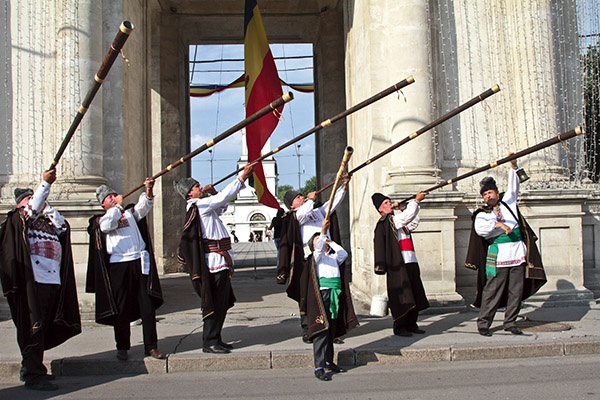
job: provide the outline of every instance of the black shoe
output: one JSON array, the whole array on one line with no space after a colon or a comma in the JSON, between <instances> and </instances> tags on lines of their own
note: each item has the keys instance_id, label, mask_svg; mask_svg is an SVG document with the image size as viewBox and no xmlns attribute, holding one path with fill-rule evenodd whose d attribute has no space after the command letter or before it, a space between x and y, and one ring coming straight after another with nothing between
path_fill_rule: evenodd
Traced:
<instances>
[{"instance_id":1,"label":"black shoe","mask_svg":"<svg viewBox=\"0 0 600 400\"><path fill-rule=\"evenodd\" d=\"M235 347L234 346L228 343L226 343L221 341L220 340L218 344L226 349L231 350Z\"/></svg>"},{"instance_id":2,"label":"black shoe","mask_svg":"<svg viewBox=\"0 0 600 400\"><path fill-rule=\"evenodd\" d=\"M491 337L492 335L491 330L490 332L489 328L479 328L478 331L480 335L488 337Z\"/></svg>"},{"instance_id":3,"label":"black shoe","mask_svg":"<svg viewBox=\"0 0 600 400\"><path fill-rule=\"evenodd\" d=\"M230 353L230 350L224 347L219 344L214 344L216 345L202 347L204 348L201 350L205 353L225 354Z\"/></svg>"},{"instance_id":4,"label":"black shoe","mask_svg":"<svg viewBox=\"0 0 600 400\"><path fill-rule=\"evenodd\" d=\"M331 381L331 377L325 373L324 369L316 369L314 372L316 378L322 381Z\"/></svg>"},{"instance_id":5,"label":"black shoe","mask_svg":"<svg viewBox=\"0 0 600 400\"><path fill-rule=\"evenodd\" d=\"M405 329L399 329L398 331L394 332L395 335L405 337L411 337L412 335L412 333L411 333Z\"/></svg>"},{"instance_id":6,"label":"black shoe","mask_svg":"<svg viewBox=\"0 0 600 400\"><path fill-rule=\"evenodd\" d=\"M128 358L128 351L126 350L117 350L117 359L118 359L122 361L126 361Z\"/></svg>"},{"instance_id":7,"label":"black shoe","mask_svg":"<svg viewBox=\"0 0 600 400\"><path fill-rule=\"evenodd\" d=\"M523 334L522 330L518 327L516 326L512 326L508 328L503 329L505 330L503 331L507 331L515 335L519 335Z\"/></svg>"},{"instance_id":8,"label":"black shoe","mask_svg":"<svg viewBox=\"0 0 600 400\"><path fill-rule=\"evenodd\" d=\"M313 340L309 338L307 334L303 334L302 337L302 341L305 343L309 344L313 343Z\"/></svg>"},{"instance_id":9,"label":"black shoe","mask_svg":"<svg viewBox=\"0 0 600 400\"><path fill-rule=\"evenodd\" d=\"M426 333L425 330L419 329L420 328L416 328L408 331L412 332L410 333L420 334L424 334Z\"/></svg>"},{"instance_id":10,"label":"black shoe","mask_svg":"<svg viewBox=\"0 0 600 400\"><path fill-rule=\"evenodd\" d=\"M31 384L25 383L25 388L30 389L28 390L45 391L53 391L58 389L57 385L51 382L46 379L41 379L36 382L37 383Z\"/></svg>"},{"instance_id":11,"label":"black shoe","mask_svg":"<svg viewBox=\"0 0 600 400\"><path fill-rule=\"evenodd\" d=\"M340 367L334 363L326 363L325 369L329 370L336 373L344 373L348 371L341 367Z\"/></svg>"},{"instance_id":12,"label":"black shoe","mask_svg":"<svg viewBox=\"0 0 600 400\"><path fill-rule=\"evenodd\" d=\"M287 276L285 274L281 274L276 277L276 283L279 284L283 285L287 283Z\"/></svg>"},{"instance_id":13,"label":"black shoe","mask_svg":"<svg viewBox=\"0 0 600 400\"><path fill-rule=\"evenodd\" d=\"M333 341L334 344L344 344L344 341L340 338L335 338Z\"/></svg>"},{"instance_id":14,"label":"black shoe","mask_svg":"<svg viewBox=\"0 0 600 400\"><path fill-rule=\"evenodd\" d=\"M39 379L43 379L49 381L54 381L56 378L56 376L52 374L47 374L43 376ZM21 371L20 374L20 380L21 382L25 382L25 378L23 376L23 371Z\"/></svg>"}]
</instances>

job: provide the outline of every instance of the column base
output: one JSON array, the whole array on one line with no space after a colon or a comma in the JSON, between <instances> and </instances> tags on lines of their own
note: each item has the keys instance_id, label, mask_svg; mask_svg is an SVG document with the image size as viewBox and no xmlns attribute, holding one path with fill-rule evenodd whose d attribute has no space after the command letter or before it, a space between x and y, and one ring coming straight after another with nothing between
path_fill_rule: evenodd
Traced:
<instances>
[{"instance_id":1,"label":"column base","mask_svg":"<svg viewBox=\"0 0 600 400\"><path fill-rule=\"evenodd\" d=\"M398 168L388 171L388 177L383 190L388 193L398 193L407 192L414 193L419 190L422 190L437 184L440 179L435 175L439 171L430 167L409 167L405 168Z\"/></svg>"}]
</instances>

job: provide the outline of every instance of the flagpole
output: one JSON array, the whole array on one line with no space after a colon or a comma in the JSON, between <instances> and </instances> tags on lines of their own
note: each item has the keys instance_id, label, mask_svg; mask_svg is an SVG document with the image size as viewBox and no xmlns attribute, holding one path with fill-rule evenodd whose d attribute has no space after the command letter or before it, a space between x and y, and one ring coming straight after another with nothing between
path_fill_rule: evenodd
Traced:
<instances>
[{"instance_id":1,"label":"flagpole","mask_svg":"<svg viewBox=\"0 0 600 400\"><path fill-rule=\"evenodd\" d=\"M563 142L583 133L581 126L577 126L572 130L554 137L523 150L473 170L469 172L436 185L423 191L427 193L445 186L459 181L479 173L496 167L503 164L540 150L555 144ZM400 202L406 202L416 197L414 195Z\"/></svg>"},{"instance_id":2,"label":"flagpole","mask_svg":"<svg viewBox=\"0 0 600 400\"><path fill-rule=\"evenodd\" d=\"M437 126L458 114L496 93L500 91L499 85L494 85L493 87L487 90L451 111L428 124L376 155L366 161L348 172L349 176L366 166L388 154L399 147L416 138L425 132ZM330 183L317 191L316 194L319 194L333 185L333 183Z\"/></svg>"},{"instance_id":3,"label":"flagpole","mask_svg":"<svg viewBox=\"0 0 600 400\"><path fill-rule=\"evenodd\" d=\"M198 148L169 165L159 172L151 177L152 179L156 179L184 163L190 159L242 129L251 123L282 106L293 99L293 94L289 92L282 96L243 120L216 137L210 140ZM127 193L123 195L123 199L127 197L143 187L145 185L142 183Z\"/></svg>"},{"instance_id":4,"label":"flagpole","mask_svg":"<svg viewBox=\"0 0 600 400\"><path fill-rule=\"evenodd\" d=\"M393 85L371 97L356 105L324 121L297 137L289 141L256 159L252 162L259 162L303 139L341 119L387 96L392 93L398 91L414 82L413 76L410 76L405 79ZM221 179L213 184L214 187L240 172L244 168L240 168Z\"/></svg>"}]
</instances>

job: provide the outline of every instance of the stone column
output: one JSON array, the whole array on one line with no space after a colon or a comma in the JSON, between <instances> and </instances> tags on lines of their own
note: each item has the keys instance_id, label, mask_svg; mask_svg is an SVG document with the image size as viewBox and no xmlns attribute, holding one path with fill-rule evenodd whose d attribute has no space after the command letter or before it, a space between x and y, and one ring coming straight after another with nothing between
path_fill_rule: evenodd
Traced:
<instances>
[{"instance_id":1,"label":"stone column","mask_svg":"<svg viewBox=\"0 0 600 400\"><path fill-rule=\"evenodd\" d=\"M397 102L387 110L391 119L391 126L386 126L384 133L391 144L396 143L433 120L430 57L427 51L430 47L430 27L427 0L401 1L388 0L384 2L378 2L379 6L370 5L371 23L382 26L372 28L370 38L373 43L381 52L375 59L387 60L381 64L381 73L391 84L412 74L416 82L405 89L406 101ZM383 163L387 168L386 192L414 192L416 187L426 187L436 183L434 176L434 158L431 132L426 132L393 152ZM401 18L402 23L398 23L397 18Z\"/></svg>"},{"instance_id":2,"label":"stone column","mask_svg":"<svg viewBox=\"0 0 600 400\"><path fill-rule=\"evenodd\" d=\"M341 72L344 67L344 43L343 31L339 28L343 23L343 15L340 6L322 11L319 20L317 40L314 47L316 92L315 90L315 116L318 123L336 115L353 105L345 101L345 89L344 76ZM315 133L317 184L318 188L335 181L346 146L354 144L347 136L345 120L341 120ZM343 203L337 208L336 213L338 215L343 247L349 250L349 206L347 196ZM321 194L321 201L326 202L330 197L332 190L328 189Z\"/></svg>"},{"instance_id":3,"label":"stone column","mask_svg":"<svg viewBox=\"0 0 600 400\"><path fill-rule=\"evenodd\" d=\"M73 0L57 3L56 38L57 36L55 89L56 101L56 128L54 134L55 142L51 149L56 151L72 123L80 105L89 90L94 84L94 79L109 44L104 45L102 31L102 3L91 0ZM59 163L58 170L62 174L58 182L71 199L94 199L93 193L98 185L105 182L103 176L103 148L102 143L103 123L102 90L99 90L85 115Z\"/></svg>"},{"instance_id":4,"label":"stone column","mask_svg":"<svg viewBox=\"0 0 600 400\"><path fill-rule=\"evenodd\" d=\"M400 93L389 95L348 118L349 144L356 144L351 167L360 164L432 121L431 89L428 50L429 35L428 2L424 0L407 1L383 0L376 2L354 2L352 6L346 9L346 83L347 105L355 105L411 75L416 81ZM382 192L397 198L407 194L414 194L417 189L435 184L431 133L426 133L357 172L352 178L350 195L354 293L369 302L372 295L382 295L386 293L385 277L377 276L373 274L373 229L380 216L371 203L371 195L375 192ZM451 284L453 277L440 270L433 274L437 280L441 275ZM446 282L435 287L436 292L448 291ZM444 271L453 269L453 264L445 261ZM455 294L452 287L448 297Z\"/></svg>"},{"instance_id":5,"label":"stone column","mask_svg":"<svg viewBox=\"0 0 600 400\"><path fill-rule=\"evenodd\" d=\"M463 116L460 121L460 146L463 155L460 163L459 174L506 156L508 152L521 150L561 133L558 125L556 76L559 65L556 58L555 37L558 33L553 27L552 1L547 0L524 3L518 0L466 3L460 2L455 4L454 13L456 32L456 49L441 49L456 54L458 69L457 87L452 89L460 93L461 103L495 84L500 84L501 91L487 100L483 106ZM563 170L559 163L561 146L553 146L520 160L520 165L526 167L532 179L530 184L536 181L564 181ZM477 179L460 182L457 187L467 190L476 185ZM501 185L505 180L505 172L491 171L490 175L499 176Z\"/></svg>"}]
</instances>

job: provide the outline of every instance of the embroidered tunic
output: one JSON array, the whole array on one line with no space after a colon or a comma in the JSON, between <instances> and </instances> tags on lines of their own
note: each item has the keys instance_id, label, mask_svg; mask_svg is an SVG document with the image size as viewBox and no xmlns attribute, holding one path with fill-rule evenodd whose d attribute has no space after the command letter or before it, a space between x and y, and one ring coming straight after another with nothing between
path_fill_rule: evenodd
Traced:
<instances>
[{"instance_id":1,"label":"embroidered tunic","mask_svg":"<svg viewBox=\"0 0 600 400\"><path fill-rule=\"evenodd\" d=\"M148 199L145 193L142 193L139 198L137 204L132 208L125 210L119 206L112 207L101 217L99 222L100 230L106 234L106 251L110 256L110 263L116 263L136 260L142 258L142 268L145 275L149 274L150 264L149 255L146 249L146 244L142 237L137 225L137 221L139 221L148 215L152 208L154 199Z\"/></svg>"},{"instance_id":2,"label":"embroidered tunic","mask_svg":"<svg viewBox=\"0 0 600 400\"><path fill-rule=\"evenodd\" d=\"M62 247L59 239L59 235L67 231L67 226L63 216L51 206L46 203L47 198L50 190L50 184L43 180L34 193L29 202L22 210L25 217L27 229L27 234L30 250L30 255L34 277L34 280L39 283L50 284L61 284L60 275L60 270L62 254Z\"/></svg>"},{"instance_id":3,"label":"embroidered tunic","mask_svg":"<svg viewBox=\"0 0 600 400\"><path fill-rule=\"evenodd\" d=\"M223 190L212 196L202 198L188 199L187 204L187 211L194 205L198 208L202 230L202 235L203 239L219 240L230 237L229 233L219 217L226 211L229 201L236 197L237 193L246 186L243 181L238 177L226 186ZM206 252L207 265L211 273L215 273L230 268L224 256L218 253L212 252ZM233 261L233 250L227 250L227 251Z\"/></svg>"},{"instance_id":4,"label":"embroidered tunic","mask_svg":"<svg viewBox=\"0 0 600 400\"><path fill-rule=\"evenodd\" d=\"M502 222L514 230L520 227L518 222L513 215L518 215L517 206L517 200L519 188L519 180L515 170L511 168L509 171L507 189L502 200L510 209L500 202L495 206L492 212L481 212L477 214L474 223L474 227L477 234L488 240L496 238L504 233L503 229L495 227L496 222ZM510 267L522 264L526 259L526 247L524 241L520 240L518 241L513 241L498 243L498 252L496 258L496 267Z\"/></svg>"},{"instance_id":5,"label":"embroidered tunic","mask_svg":"<svg viewBox=\"0 0 600 400\"><path fill-rule=\"evenodd\" d=\"M418 214L420 209L419 203L414 200L410 200L403 211L393 216L394 225L398 231L398 240L404 262L405 263L417 263L416 255L411 235L411 232L417 228L420 221Z\"/></svg>"}]
</instances>

